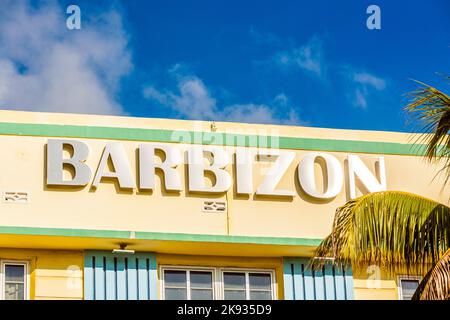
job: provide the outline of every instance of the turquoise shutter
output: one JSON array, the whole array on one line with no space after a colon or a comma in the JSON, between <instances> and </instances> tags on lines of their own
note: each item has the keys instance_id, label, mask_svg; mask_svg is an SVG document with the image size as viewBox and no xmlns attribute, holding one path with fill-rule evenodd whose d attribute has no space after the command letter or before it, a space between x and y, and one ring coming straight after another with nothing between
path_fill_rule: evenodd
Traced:
<instances>
[{"instance_id":1,"label":"turquoise shutter","mask_svg":"<svg viewBox=\"0 0 450 320\"><path fill-rule=\"evenodd\" d=\"M125 255L123 254L113 254L110 252L102 252L86 251L84 258L84 296L86 300L157 300L157 267L155 254L150 253L145 253Z\"/></svg>"},{"instance_id":2,"label":"turquoise shutter","mask_svg":"<svg viewBox=\"0 0 450 320\"><path fill-rule=\"evenodd\" d=\"M305 258L284 258L284 294L286 300L353 300L353 279L352 272L350 267L334 266L330 264L326 264L321 270L312 270L308 267L309 259Z\"/></svg>"}]
</instances>

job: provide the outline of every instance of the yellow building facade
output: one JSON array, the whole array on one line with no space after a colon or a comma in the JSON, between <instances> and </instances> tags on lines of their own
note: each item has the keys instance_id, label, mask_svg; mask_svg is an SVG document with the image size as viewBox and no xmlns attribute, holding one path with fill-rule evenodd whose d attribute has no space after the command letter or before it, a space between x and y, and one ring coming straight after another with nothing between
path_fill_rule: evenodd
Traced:
<instances>
[{"instance_id":1,"label":"yellow building facade","mask_svg":"<svg viewBox=\"0 0 450 320\"><path fill-rule=\"evenodd\" d=\"M341 267L326 266L322 271L309 271L308 262L317 246L330 231L336 208L359 195L380 190L398 190L414 193L445 203L450 195L449 190L442 190L437 167L425 162L422 146L413 146L414 136L404 133L327 129L303 127L83 115L5 111L0 111L0 193L0 271L1 299L351 299L407 299L418 278L401 276L387 277L375 265L363 270L352 270L351 266Z\"/></svg>"}]
</instances>

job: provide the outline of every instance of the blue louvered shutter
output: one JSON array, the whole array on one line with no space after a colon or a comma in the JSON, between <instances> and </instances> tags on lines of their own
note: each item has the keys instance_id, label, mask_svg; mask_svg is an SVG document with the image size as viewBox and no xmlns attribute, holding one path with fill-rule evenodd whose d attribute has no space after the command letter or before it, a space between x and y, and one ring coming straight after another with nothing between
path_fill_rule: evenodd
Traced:
<instances>
[{"instance_id":1,"label":"blue louvered shutter","mask_svg":"<svg viewBox=\"0 0 450 320\"><path fill-rule=\"evenodd\" d=\"M309 260L306 258L284 258L284 295L286 300L353 300L353 275L350 267L338 266L334 266L330 264L326 264L321 270L311 270L308 266Z\"/></svg>"},{"instance_id":2,"label":"blue louvered shutter","mask_svg":"<svg viewBox=\"0 0 450 320\"><path fill-rule=\"evenodd\" d=\"M121 254L113 254L110 252L86 251L84 258L84 296L86 300L157 300L157 271L156 256L151 253L145 253L125 255Z\"/></svg>"}]
</instances>

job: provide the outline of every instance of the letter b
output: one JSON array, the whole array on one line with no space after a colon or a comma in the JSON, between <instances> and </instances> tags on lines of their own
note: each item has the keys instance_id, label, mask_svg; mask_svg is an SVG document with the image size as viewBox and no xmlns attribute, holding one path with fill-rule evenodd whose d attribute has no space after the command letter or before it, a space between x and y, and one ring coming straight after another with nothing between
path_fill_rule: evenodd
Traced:
<instances>
[{"instance_id":1,"label":"letter b","mask_svg":"<svg viewBox=\"0 0 450 320\"><path fill-rule=\"evenodd\" d=\"M90 181L91 175L91 171L89 167L85 162L89 153L89 149L87 145L81 141L52 139L53 140L48 140L47 147L47 185L83 186L85 186ZM64 165L70 165L74 171L74 176L72 180L64 180ZM63 157L63 153L64 145L70 145L73 149L73 154L71 158L65 159Z\"/></svg>"}]
</instances>

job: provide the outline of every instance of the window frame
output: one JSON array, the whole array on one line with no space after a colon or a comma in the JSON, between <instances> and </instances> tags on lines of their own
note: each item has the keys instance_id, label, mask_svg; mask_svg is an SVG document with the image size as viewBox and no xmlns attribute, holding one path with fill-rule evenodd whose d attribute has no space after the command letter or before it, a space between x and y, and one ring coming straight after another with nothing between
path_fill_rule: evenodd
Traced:
<instances>
[{"instance_id":1,"label":"window frame","mask_svg":"<svg viewBox=\"0 0 450 320\"><path fill-rule=\"evenodd\" d=\"M244 273L245 277L246 289L245 287L246 301L250 299L250 293L249 274L252 273L269 274L271 279L271 285L270 289L271 295L271 300L277 300L276 287L275 270L271 269L265 269L243 268L219 268L220 276L220 287L221 285L220 292L220 300L224 300L225 294L224 273ZM265 291L264 289L260 291Z\"/></svg>"},{"instance_id":2,"label":"window frame","mask_svg":"<svg viewBox=\"0 0 450 320\"><path fill-rule=\"evenodd\" d=\"M216 272L215 268L211 267L207 267L199 266L200 267L192 266L175 266L165 265L160 267L161 281L160 291L160 295L162 300L166 300L165 297L165 271L186 271L186 291L187 289L186 296L187 300L191 300L190 271L198 272L211 272L212 276L212 294L213 300L215 300L217 289L216 276Z\"/></svg>"},{"instance_id":3,"label":"window frame","mask_svg":"<svg viewBox=\"0 0 450 320\"><path fill-rule=\"evenodd\" d=\"M423 278L421 276L405 275L398 275L397 278L398 300L406 300L404 299L403 298L403 291L401 283L402 280L417 280L419 283L420 285L420 282Z\"/></svg>"},{"instance_id":4,"label":"window frame","mask_svg":"<svg viewBox=\"0 0 450 320\"><path fill-rule=\"evenodd\" d=\"M29 263L28 261L18 260L1 259L0 262L0 300L4 300L5 298L5 293L4 295L6 281L5 272L5 266L8 265L15 265L24 266L24 300L30 300L30 272Z\"/></svg>"},{"instance_id":5,"label":"window frame","mask_svg":"<svg viewBox=\"0 0 450 320\"><path fill-rule=\"evenodd\" d=\"M271 281L271 287L270 289L272 300L277 300L277 289L276 274L274 269L254 268L226 267L199 266L187 265L159 265L160 279L160 286L159 290L161 299L165 301L165 271L186 271L186 284L187 294L186 296L189 301L191 292L190 281L190 276L187 275L187 271L212 272L212 292L213 300L223 300L225 292L224 279L224 273L228 272L245 273L246 283L246 287L245 291L246 295L246 300L249 300L250 296L249 277L249 273L256 273L269 274Z\"/></svg>"}]
</instances>

